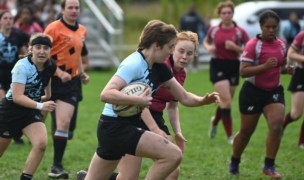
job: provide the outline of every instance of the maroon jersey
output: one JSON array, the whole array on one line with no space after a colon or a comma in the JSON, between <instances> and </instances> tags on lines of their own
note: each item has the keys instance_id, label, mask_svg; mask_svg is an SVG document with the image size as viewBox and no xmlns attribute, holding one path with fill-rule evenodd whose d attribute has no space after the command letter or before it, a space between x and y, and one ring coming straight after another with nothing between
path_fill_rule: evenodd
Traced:
<instances>
[{"instance_id":1,"label":"maroon jersey","mask_svg":"<svg viewBox=\"0 0 304 180\"><path fill-rule=\"evenodd\" d=\"M276 88L280 85L280 70L282 65L284 65L286 60L287 46L286 42L278 38L271 42L264 41L259 38L253 38L246 44L245 48L241 57L241 61L251 62L255 65L265 64L268 59L273 57L277 59L278 63L277 66L254 76L248 77L246 80L250 82L256 86L261 89L268 90L272 90Z\"/></svg>"},{"instance_id":2,"label":"maroon jersey","mask_svg":"<svg viewBox=\"0 0 304 180\"><path fill-rule=\"evenodd\" d=\"M249 39L248 35L245 31L245 30L240 27L236 25L235 26L235 27L230 29L226 29L222 28L220 23L220 25L209 28L207 35L207 40L208 42L212 42L215 46L216 50L215 54L215 58L223 60L236 60L239 58L239 54L233 50L229 50L225 48L225 41L230 40L234 42L236 44L240 46L243 44L247 44L246 43Z\"/></svg>"},{"instance_id":3,"label":"maroon jersey","mask_svg":"<svg viewBox=\"0 0 304 180\"><path fill-rule=\"evenodd\" d=\"M173 96L166 87L162 86L160 86L156 93L153 96L152 104L150 105L150 109L154 111L161 112L165 109L166 105L167 102L174 101L174 97ZM184 84L184 81L186 77L186 74L185 69L183 69L179 71L178 72L174 70L174 62L172 58L172 56L168 57L170 58L167 58L166 62L165 62L169 68L173 71L173 74L176 80L182 85Z\"/></svg>"},{"instance_id":4,"label":"maroon jersey","mask_svg":"<svg viewBox=\"0 0 304 180\"><path fill-rule=\"evenodd\" d=\"M291 45L291 47L295 49L297 51L302 55L304 55L304 31L303 31L298 34L297 35L294 39ZM298 63L298 67L303 69L304 67L304 62L300 63Z\"/></svg>"}]
</instances>

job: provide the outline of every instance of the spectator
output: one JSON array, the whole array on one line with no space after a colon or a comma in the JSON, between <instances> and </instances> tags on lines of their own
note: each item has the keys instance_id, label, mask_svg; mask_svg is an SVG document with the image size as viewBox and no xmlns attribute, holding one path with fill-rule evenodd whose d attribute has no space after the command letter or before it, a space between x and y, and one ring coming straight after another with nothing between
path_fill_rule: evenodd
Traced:
<instances>
[{"instance_id":1,"label":"spectator","mask_svg":"<svg viewBox=\"0 0 304 180\"><path fill-rule=\"evenodd\" d=\"M197 34L198 34L199 41L200 45L205 36L206 31L204 21L202 17L199 14L196 9L195 4L191 4L187 13L184 14L180 19L180 31L191 31ZM198 68L198 57L196 56L193 60L192 62L191 69L192 70L196 71Z\"/></svg>"},{"instance_id":2,"label":"spectator","mask_svg":"<svg viewBox=\"0 0 304 180\"><path fill-rule=\"evenodd\" d=\"M15 22L14 27L28 34L29 36L37 32L43 32L43 28L37 22L34 14L34 10L29 6L24 6L19 9L19 10L16 17L15 18Z\"/></svg>"},{"instance_id":3,"label":"spectator","mask_svg":"<svg viewBox=\"0 0 304 180\"><path fill-rule=\"evenodd\" d=\"M299 23L297 13L293 11L294 12L290 12L289 17L288 23L287 24L284 28L283 31L283 35L286 40L289 46L293 41L294 37L300 32L301 28L300 24Z\"/></svg>"},{"instance_id":4,"label":"spectator","mask_svg":"<svg viewBox=\"0 0 304 180\"><path fill-rule=\"evenodd\" d=\"M25 47L28 44L29 38L27 35L14 28L13 27L13 17L11 13L7 10L0 13L0 99L4 98L6 93L10 86L11 82L11 71L18 59L19 59L19 55L24 55L27 51Z\"/></svg>"}]
</instances>

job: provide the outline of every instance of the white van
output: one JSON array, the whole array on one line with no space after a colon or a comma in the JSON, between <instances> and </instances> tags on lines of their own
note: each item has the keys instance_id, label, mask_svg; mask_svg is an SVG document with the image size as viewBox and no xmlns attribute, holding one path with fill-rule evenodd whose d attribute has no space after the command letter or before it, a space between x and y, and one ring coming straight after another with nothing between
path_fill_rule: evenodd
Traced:
<instances>
[{"instance_id":1,"label":"white van","mask_svg":"<svg viewBox=\"0 0 304 180\"><path fill-rule=\"evenodd\" d=\"M274 11L278 14L281 19L281 23L279 29L279 36L283 39L283 27L287 25L289 13L293 11L297 13L302 29L304 29L304 1L257 1L255 2L247 2L240 4L235 7L234 15L233 19L239 26L245 29L249 36L251 38L256 36L256 34L260 33L259 19L259 15L265 10L269 9ZM211 26L219 24L220 19L211 19Z\"/></svg>"}]
</instances>

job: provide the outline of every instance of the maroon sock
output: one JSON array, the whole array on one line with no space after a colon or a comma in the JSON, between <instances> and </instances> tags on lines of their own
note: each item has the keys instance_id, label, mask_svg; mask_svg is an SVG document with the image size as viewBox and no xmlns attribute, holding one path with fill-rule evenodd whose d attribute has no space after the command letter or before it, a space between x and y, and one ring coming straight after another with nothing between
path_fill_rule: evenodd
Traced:
<instances>
[{"instance_id":1,"label":"maroon sock","mask_svg":"<svg viewBox=\"0 0 304 180\"><path fill-rule=\"evenodd\" d=\"M218 123L221 119L221 108L219 107L217 107L215 115L213 121L213 125L216 126L218 125Z\"/></svg>"},{"instance_id":2,"label":"maroon sock","mask_svg":"<svg viewBox=\"0 0 304 180\"><path fill-rule=\"evenodd\" d=\"M304 143L304 122L303 120L300 133L299 138L298 145L299 143L299 145Z\"/></svg>"},{"instance_id":3,"label":"maroon sock","mask_svg":"<svg viewBox=\"0 0 304 180\"><path fill-rule=\"evenodd\" d=\"M228 138L231 136L232 136L232 122L231 113L231 109L222 109L221 111L221 115L225 131L226 131L226 134Z\"/></svg>"},{"instance_id":4,"label":"maroon sock","mask_svg":"<svg viewBox=\"0 0 304 180\"><path fill-rule=\"evenodd\" d=\"M290 113L286 114L286 115L284 119L283 126L283 131L285 129L287 125L293 121L293 120L290 115Z\"/></svg>"}]
</instances>

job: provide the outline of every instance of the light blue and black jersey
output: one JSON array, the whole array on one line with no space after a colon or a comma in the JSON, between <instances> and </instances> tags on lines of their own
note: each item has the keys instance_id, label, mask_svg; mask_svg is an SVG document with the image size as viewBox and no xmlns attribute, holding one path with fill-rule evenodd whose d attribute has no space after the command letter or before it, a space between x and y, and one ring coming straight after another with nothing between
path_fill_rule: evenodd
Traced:
<instances>
[{"instance_id":1,"label":"light blue and black jersey","mask_svg":"<svg viewBox=\"0 0 304 180\"><path fill-rule=\"evenodd\" d=\"M128 84L135 82L141 82L147 84L151 87L152 91L152 94L155 93L161 83L165 82L173 78L173 75L171 71L167 66L165 63L154 63L152 69L150 69L146 60L142 53L138 50L130 55L125 59L123 60L119 66L115 75L120 77L121 78ZM102 113L104 115L112 117L117 117L117 116L116 112L115 114L112 108L112 104L106 103Z\"/></svg>"},{"instance_id":2,"label":"light blue and black jersey","mask_svg":"<svg viewBox=\"0 0 304 180\"><path fill-rule=\"evenodd\" d=\"M24 94L31 99L38 102L41 100L41 96L44 94L44 90L48 84L49 81L51 77L55 72L57 67L55 63L52 61L47 61L45 65L45 69L42 71L38 71L34 63L30 60L31 56L29 56L19 60L14 67L11 72L12 74L12 83L20 83L25 85L25 89ZM13 101L12 87L11 86L6 95L6 99L9 101Z\"/></svg>"}]
</instances>

